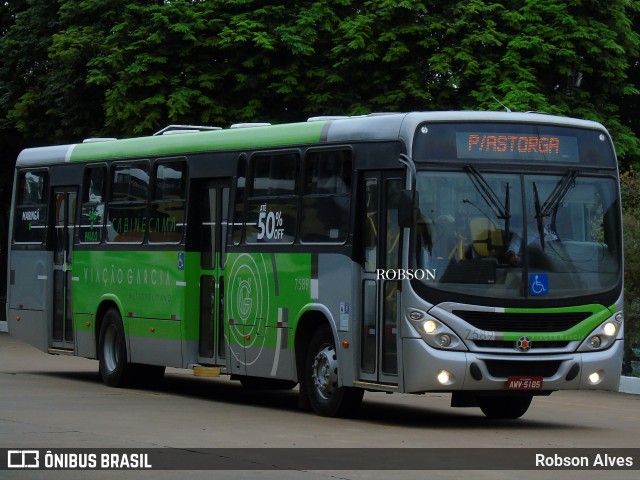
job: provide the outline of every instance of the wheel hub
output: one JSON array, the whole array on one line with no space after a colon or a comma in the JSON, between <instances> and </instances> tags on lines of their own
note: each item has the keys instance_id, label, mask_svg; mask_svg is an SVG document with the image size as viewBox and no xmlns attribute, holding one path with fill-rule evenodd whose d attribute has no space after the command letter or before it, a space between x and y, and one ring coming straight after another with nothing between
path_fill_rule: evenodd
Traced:
<instances>
[{"instance_id":1,"label":"wheel hub","mask_svg":"<svg viewBox=\"0 0 640 480\"><path fill-rule=\"evenodd\" d=\"M327 399L337 390L338 377L337 372L338 364L335 349L329 345L323 348L315 357L312 367L312 377L316 391L323 398Z\"/></svg>"}]
</instances>

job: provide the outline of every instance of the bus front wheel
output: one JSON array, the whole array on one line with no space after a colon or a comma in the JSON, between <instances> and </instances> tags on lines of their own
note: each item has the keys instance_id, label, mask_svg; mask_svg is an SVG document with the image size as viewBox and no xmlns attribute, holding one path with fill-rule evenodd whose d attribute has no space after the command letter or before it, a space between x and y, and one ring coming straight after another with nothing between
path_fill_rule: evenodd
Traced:
<instances>
[{"instance_id":1,"label":"bus front wheel","mask_svg":"<svg viewBox=\"0 0 640 480\"><path fill-rule=\"evenodd\" d=\"M127 354L123 324L119 313L115 308L111 308L105 313L100 330L99 343L99 369L103 382L107 385L113 387L124 386L128 381L130 376L129 369L130 366L127 361Z\"/></svg>"},{"instance_id":2,"label":"bus front wheel","mask_svg":"<svg viewBox=\"0 0 640 480\"><path fill-rule=\"evenodd\" d=\"M526 413L532 401L532 395L527 395L523 396L477 396L478 405L482 411L488 418L495 419L515 419L519 418Z\"/></svg>"},{"instance_id":3,"label":"bus front wheel","mask_svg":"<svg viewBox=\"0 0 640 480\"><path fill-rule=\"evenodd\" d=\"M306 379L305 384L309 400L314 411L319 415L332 417L348 415L357 409L361 403L364 391L351 387L338 387L338 371L339 367L334 339L330 328L326 325L317 330L312 337L307 354L305 370Z\"/></svg>"}]
</instances>

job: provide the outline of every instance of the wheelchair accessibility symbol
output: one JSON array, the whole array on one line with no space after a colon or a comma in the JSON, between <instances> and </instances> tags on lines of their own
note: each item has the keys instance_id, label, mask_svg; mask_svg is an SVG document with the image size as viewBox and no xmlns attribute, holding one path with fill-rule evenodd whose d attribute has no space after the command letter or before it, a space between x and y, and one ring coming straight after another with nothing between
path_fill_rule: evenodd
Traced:
<instances>
[{"instance_id":1,"label":"wheelchair accessibility symbol","mask_svg":"<svg viewBox=\"0 0 640 480\"><path fill-rule=\"evenodd\" d=\"M548 274L529 274L529 294L533 296L548 295Z\"/></svg>"}]
</instances>

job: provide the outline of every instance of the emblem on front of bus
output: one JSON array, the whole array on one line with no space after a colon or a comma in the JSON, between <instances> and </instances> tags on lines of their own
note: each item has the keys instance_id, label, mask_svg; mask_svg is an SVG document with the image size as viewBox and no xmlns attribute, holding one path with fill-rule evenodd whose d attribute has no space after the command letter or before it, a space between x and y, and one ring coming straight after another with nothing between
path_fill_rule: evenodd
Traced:
<instances>
[{"instance_id":1,"label":"emblem on front of bus","mask_svg":"<svg viewBox=\"0 0 640 480\"><path fill-rule=\"evenodd\" d=\"M532 342L528 337L524 336L521 336L516 342L515 346L516 350L517 350L521 352L528 352L532 347Z\"/></svg>"}]
</instances>

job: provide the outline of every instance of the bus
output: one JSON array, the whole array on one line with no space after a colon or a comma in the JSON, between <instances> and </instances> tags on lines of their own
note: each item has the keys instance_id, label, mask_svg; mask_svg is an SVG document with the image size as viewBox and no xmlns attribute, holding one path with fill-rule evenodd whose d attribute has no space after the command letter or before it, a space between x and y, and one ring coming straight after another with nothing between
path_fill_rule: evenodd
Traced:
<instances>
[{"instance_id":1,"label":"bus","mask_svg":"<svg viewBox=\"0 0 640 480\"><path fill-rule=\"evenodd\" d=\"M300 406L325 416L347 415L359 408L364 391L394 393L447 392L454 407L478 407L489 418L516 419L526 412L534 398L560 390L618 390L623 352L623 262L620 196L616 156L609 133L596 122L532 113L462 111L393 113L348 117L318 117L292 124L239 124L227 129L173 126L146 138L90 139L81 143L25 149L17 158L11 214L7 312L9 333L45 352L97 359L100 376L108 386L131 386L162 379L166 367L190 369L199 376L226 375L252 389L299 389Z\"/></svg>"}]
</instances>

